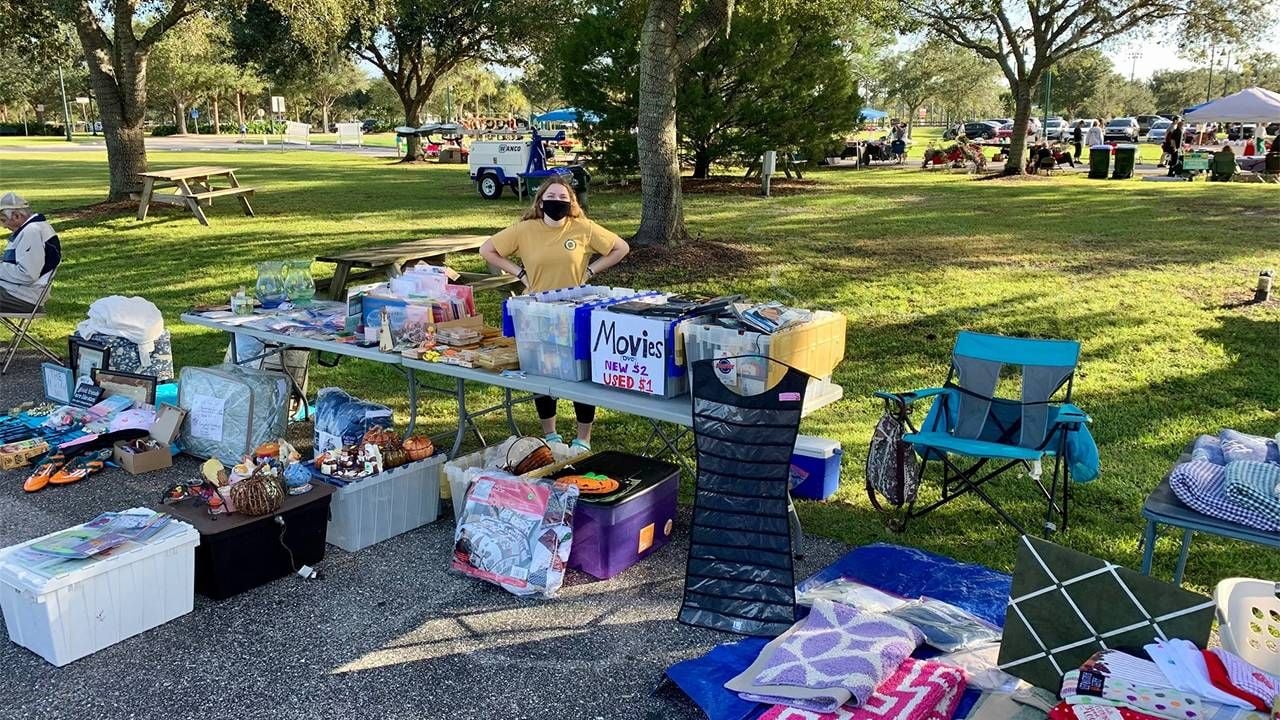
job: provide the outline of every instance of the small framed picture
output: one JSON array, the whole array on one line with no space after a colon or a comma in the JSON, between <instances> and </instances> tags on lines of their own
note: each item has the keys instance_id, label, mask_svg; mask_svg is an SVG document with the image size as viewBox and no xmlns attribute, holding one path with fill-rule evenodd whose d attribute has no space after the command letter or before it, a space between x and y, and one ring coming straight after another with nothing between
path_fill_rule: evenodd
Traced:
<instances>
[{"instance_id":1,"label":"small framed picture","mask_svg":"<svg viewBox=\"0 0 1280 720\"><path fill-rule=\"evenodd\" d=\"M136 406L145 405L155 405L158 379L152 376L101 369L95 369L92 373L92 378L95 384L104 390L104 397L125 396L132 400Z\"/></svg>"},{"instance_id":2,"label":"small framed picture","mask_svg":"<svg viewBox=\"0 0 1280 720\"><path fill-rule=\"evenodd\" d=\"M73 334L68 340L69 352L69 360L68 364L73 374L73 381L77 384L82 381L92 382L93 369L109 369L110 348L101 344L90 342Z\"/></svg>"},{"instance_id":3,"label":"small framed picture","mask_svg":"<svg viewBox=\"0 0 1280 720\"><path fill-rule=\"evenodd\" d=\"M42 366L42 375L46 400L65 406L70 403L74 385L74 377L71 369L59 364L44 362Z\"/></svg>"}]
</instances>

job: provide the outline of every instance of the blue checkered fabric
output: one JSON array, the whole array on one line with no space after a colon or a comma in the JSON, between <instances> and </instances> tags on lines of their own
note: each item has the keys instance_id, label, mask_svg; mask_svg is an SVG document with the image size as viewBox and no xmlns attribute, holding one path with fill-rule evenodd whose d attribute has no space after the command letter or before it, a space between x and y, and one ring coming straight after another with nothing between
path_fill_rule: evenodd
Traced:
<instances>
[{"instance_id":1,"label":"blue checkered fabric","mask_svg":"<svg viewBox=\"0 0 1280 720\"><path fill-rule=\"evenodd\" d=\"M1239 461L1227 464L1225 493L1229 499L1239 505L1265 517L1280 519L1280 465L1269 462Z\"/></svg>"},{"instance_id":2,"label":"blue checkered fabric","mask_svg":"<svg viewBox=\"0 0 1280 720\"><path fill-rule=\"evenodd\" d=\"M1170 486L1177 498L1197 511L1209 516L1270 532L1280 532L1280 514L1264 514L1243 506L1227 495L1227 467L1200 460L1192 460L1175 466L1169 477Z\"/></svg>"}]
</instances>

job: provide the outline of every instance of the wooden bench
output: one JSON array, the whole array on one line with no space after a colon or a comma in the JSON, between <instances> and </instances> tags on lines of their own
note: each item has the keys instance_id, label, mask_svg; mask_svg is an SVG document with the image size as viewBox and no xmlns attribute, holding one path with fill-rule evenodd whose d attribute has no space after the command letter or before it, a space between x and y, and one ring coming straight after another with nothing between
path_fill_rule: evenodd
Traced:
<instances>
[{"instance_id":1,"label":"wooden bench","mask_svg":"<svg viewBox=\"0 0 1280 720\"><path fill-rule=\"evenodd\" d=\"M254 215L249 199L256 190L251 187L241 186L235 175L235 168L216 166L197 166L139 173L143 181L143 189L139 199L138 220L145 220L150 206L153 202L187 207L202 225L209 225L202 208L212 205L212 200L221 197L235 197L239 202L246 217ZM214 188L212 182L213 178L225 178L228 184L226 188ZM176 187L176 193L157 193L156 188Z\"/></svg>"},{"instance_id":2,"label":"wooden bench","mask_svg":"<svg viewBox=\"0 0 1280 720\"><path fill-rule=\"evenodd\" d=\"M441 264L450 253L477 252L488 236L467 235L463 236L442 236L389 245L366 248L333 255L317 256L316 261L336 264L333 278L317 282L318 292L328 291L332 300L345 300L346 288L353 282L369 279L390 277L401 274L405 266L421 262ZM474 273L459 273L459 280L475 289L498 289L519 283L515 277L504 274Z\"/></svg>"}]
</instances>

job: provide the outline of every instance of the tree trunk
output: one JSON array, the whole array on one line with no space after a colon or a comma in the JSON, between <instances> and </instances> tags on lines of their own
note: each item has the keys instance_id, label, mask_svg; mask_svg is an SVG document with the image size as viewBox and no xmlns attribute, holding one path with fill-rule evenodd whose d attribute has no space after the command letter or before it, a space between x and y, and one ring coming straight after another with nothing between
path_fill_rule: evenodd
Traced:
<instances>
[{"instance_id":1,"label":"tree trunk","mask_svg":"<svg viewBox=\"0 0 1280 720\"><path fill-rule=\"evenodd\" d=\"M212 121L212 134L220 134L220 123L219 100L216 96L211 99Z\"/></svg>"},{"instance_id":2,"label":"tree trunk","mask_svg":"<svg viewBox=\"0 0 1280 720\"><path fill-rule=\"evenodd\" d=\"M642 201L640 226L632 242L639 246L668 244L686 238L687 232L683 220L676 119L677 76L680 64L677 46L682 1L678 0L650 0L641 32L638 129L637 135Z\"/></svg>"},{"instance_id":3,"label":"tree trunk","mask_svg":"<svg viewBox=\"0 0 1280 720\"><path fill-rule=\"evenodd\" d=\"M1010 141L1010 145L1004 175L1025 174L1024 157L1027 144L1027 130L1032 109L1031 88L1038 84L1038 78L1029 78L1012 87L1015 103L1014 121Z\"/></svg>"},{"instance_id":4,"label":"tree trunk","mask_svg":"<svg viewBox=\"0 0 1280 720\"><path fill-rule=\"evenodd\" d=\"M186 104L180 101L176 103L177 127L178 134L188 134Z\"/></svg>"},{"instance_id":5,"label":"tree trunk","mask_svg":"<svg viewBox=\"0 0 1280 720\"><path fill-rule=\"evenodd\" d=\"M699 179L708 179L710 170L712 162L712 158L708 149L706 146L700 146L695 150L694 157L694 162L693 177Z\"/></svg>"},{"instance_id":6,"label":"tree trunk","mask_svg":"<svg viewBox=\"0 0 1280 720\"><path fill-rule=\"evenodd\" d=\"M135 53L120 58L119 67L112 67L109 62L98 62L102 56L86 50L91 85L97 99L108 157L109 179L108 201L126 200L141 187L138 174L147 171L147 161L144 141L145 133L143 126L146 105L145 86L146 56Z\"/></svg>"},{"instance_id":7,"label":"tree trunk","mask_svg":"<svg viewBox=\"0 0 1280 720\"><path fill-rule=\"evenodd\" d=\"M322 119L323 125L321 131L323 133L329 132L329 103L322 103Z\"/></svg>"},{"instance_id":8,"label":"tree trunk","mask_svg":"<svg viewBox=\"0 0 1280 720\"><path fill-rule=\"evenodd\" d=\"M400 93L405 116L405 125L416 128L421 125L421 111L426 99L430 94L430 88L416 97L410 97L407 92ZM407 148L404 162L413 162L417 160L422 146L420 137L412 134L407 140Z\"/></svg>"},{"instance_id":9,"label":"tree trunk","mask_svg":"<svg viewBox=\"0 0 1280 720\"><path fill-rule=\"evenodd\" d=\"M243 93L240 91L236 91L235 96L235 106L237 118L237 123L240 125L245 125L245 117L243 109Z\"/></svg>"}]
</instances>

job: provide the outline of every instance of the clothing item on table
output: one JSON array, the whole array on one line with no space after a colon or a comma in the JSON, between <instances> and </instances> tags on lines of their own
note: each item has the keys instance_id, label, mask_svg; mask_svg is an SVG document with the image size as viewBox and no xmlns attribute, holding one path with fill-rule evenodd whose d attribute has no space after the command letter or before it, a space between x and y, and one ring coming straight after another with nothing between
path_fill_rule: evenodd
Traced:
<instances>
[{"instance_id":1,"label":"clothing item on table","mask_svg":"<svg viewBox=\"0 0 1280 720\"><path fill-rule=\"evenodd\" d=\"M1170 487L1179 500L1199 512L1209 516L1270 532L1280 531L1280 518L1265 516L1241 506L1226 495L1226 467L1199 460L1192 460L1175 466L1169 477Z\"/></svg>"},{"instance_id":2,"label":"clothing item on table","mask_svg":"<svg viewBox=\"0 0 1280 720\"><path fill-rule=\"evenodd\" d=\"M98 334L122 337L137 346L140 367L151 366L151 356L155 349L155 344L165 332L164 319L158 307L144 298L113 295L95 300L89 307L86 319L77 325L76 334L86 339Z\"/></svg>"},{"instance_id":3,"label":"clothing item on table","mask_svg":"<svg viewBox=\"0 0 1280 720\"><path fill-rule=\"evenodd\" d=\"M1183 692L1196 695L1204 701L1236 707L1252 708L1252 704L1248 703L1233 695L1216 688L1213 684L1201 649L1189 641L1175 638L1165 641L1159 641L1146 645L1145 649L1172 685Z\"/></svg>"},{"instance_id":4,"label":"clothing item on table","mask_svg":"<svg viewBox=\"0 0 1280 720\"><path fill-rule=\"evenodd\" d=\"M1280 695L1280 679L1260 669L1236 655L1222 648L1215 648L1207 652L1218 658L1227 675L1226 680L1232 686L1255 696L1264 702L1258 710L1269 711L1272 705ZM1214 666L1209 666L1211 679L1218 686L1218 679L1214 677Z\"/></svg>"},{"instance_id":5,"label":"clothing item on table","mask_svg":"<svg viewBox=\"0 0 1280 720\"><path fill-rule=\"evenodd\" d=\"M1080 669L1098 672L1110 678L1142 686L1154 688L1174 688L1155 662L1113 649L1097 651Z\"/></svg>"},{"instance_id":6,"label":"clothing item on table","mask_svg":"<svg viewBox=\"0 0 1280 720\"><path fill-rule=\"evenodd\" d=\"M1246 509L1264 517L1280 521L1280 464L1248 460L1230 461L1226 468L1226 497Z\"/></svg>"},{"instance_id":7,"label":"clothing item on table","mask_svg":"<svg viewBox=\"0 0 1280 720\"><path fill-rule=\"evenodd\" d=\"M1266 702L1259 696L1245 691L1233 684L1221 658L1209 651L1201 651L1204 659L1210 680L1214 687L1235 697L1257 710L1263 711L1270 709L1270 702Z\"/></svg>"},{"instance_id":8,"label":"clothing item on table","mask_svg":"<svg viewBox=\"0 0 1280 720\"><path fill-rule=\"evenodd\" d=\"M1222 429L1219 435L1223 455L1228 463L1240 461L1271 462L1280 462L1280 447L1274 439L1265 437L1246 434L1230 429Z\"/></svg>"},{"instance_id":9,"label":"clothing item on table","mask_svg":"<svg viewBox=\"0 0 1280 720\"><path fill-rule=\"evenodd\" d=\"M867 613L826 600L817 600L795 634L784 641L753 680L755 686L792 686L818 690L835 688L847 691L851 697L837 701L834 697L826 702L816 699L802 701L800 707L829 712L847 703L858 705L864 703L881 683L925 640L923 634L911 624L887 615ZM770 697L771 693L753 691L748 694Z\"/></svg>"},{"instance_id":10,"label":"clothing item on table","mask_svg":"<svg viewBox=\"0 0 1280 720\"><path fill-rule=\"evenodd\" d=\"M1064 674L1061 696L1069 705L1100 705L1138 710L1168 720L1209 720L1213 716L1206 713L1204 700L1195 694L1167 687L1148 687L1108 677L1094 671L1073 670Z\"/></svg>"},{"instance_id":11,"label":"clothing item on table","mask_svg":"<svg viewBox=\"0 0 1280 720\"><path fill-rule=\"evenodd\" d=\"M1062 702L1055 706L1048 715L1049 720L1160 720L1157 717L1128 708L1120 708L1103 705L1072 705L1066 702Z\"/></svg>"},{"instance_id":12,"label":"clothing item on table","mask_svg":"<svg viewBox=\"0 0 1280 720\"><path fill-rule=\"evenodd\" d=\"M1221 442L1218 436L1205 434L1198 437L1193 443L1191 453L1191 459L1204 461L1219 465L1226 465L1226 460L1221 448Z\"/></svg>"},{"instance_id":13,"label":"clothing item on table","mask_svg":"<svg viewBox=\"0 0 1280 720\"><path fill-rule=\"evenodd\" d=\"M764 713L759 720L951 720L965 688L965 679L962 671L927 661L908 658L859 706L842 706L831 712L824 713L783 705L775 705Z\"/></svg>"}]
</instances>

